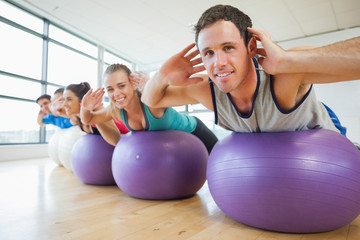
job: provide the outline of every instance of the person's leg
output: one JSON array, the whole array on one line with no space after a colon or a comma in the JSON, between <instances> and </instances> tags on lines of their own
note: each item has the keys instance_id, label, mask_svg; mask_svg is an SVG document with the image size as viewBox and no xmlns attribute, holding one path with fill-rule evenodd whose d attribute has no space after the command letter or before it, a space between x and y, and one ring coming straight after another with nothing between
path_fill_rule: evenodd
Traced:
<instances>
[{"instance_id":1,"label":"person's leg","mask_svg":"<svg viewBox=\"0 0 360 240\"><path fill-rule=\"evenodd\" d=\"M196 117L195 117L197 124L196 129L191 133L196 136L203 142L209 153L209 155L211 151L214 146L218 140L218 139L214 133L207 127L206 126L201 120Z\"/></svg>"}]
</instances>

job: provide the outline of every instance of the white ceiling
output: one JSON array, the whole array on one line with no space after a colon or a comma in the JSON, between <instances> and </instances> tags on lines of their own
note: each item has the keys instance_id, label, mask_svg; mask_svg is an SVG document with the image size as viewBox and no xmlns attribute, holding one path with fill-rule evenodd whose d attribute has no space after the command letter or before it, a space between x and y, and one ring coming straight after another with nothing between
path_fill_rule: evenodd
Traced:
<instances>
[{"instance_id":1,"label":"white ceiling","mask_svg":"<svg viewBox=\"0 0 360 240\"><path fill-rule=\"evenodd\" d=\"M155 68L170 56L179 51L194 40L194 35L190 26L197 21L203 11L216 4L229 4L239 8L252 18L254 27L268 31L273 39L279 42L291 39L360 26L360 0L222 0L127 0L13 0L19 4L80 35L103 45L113 51L138 64L140 69L148 69Z\"/></svg>"}]
</instances>

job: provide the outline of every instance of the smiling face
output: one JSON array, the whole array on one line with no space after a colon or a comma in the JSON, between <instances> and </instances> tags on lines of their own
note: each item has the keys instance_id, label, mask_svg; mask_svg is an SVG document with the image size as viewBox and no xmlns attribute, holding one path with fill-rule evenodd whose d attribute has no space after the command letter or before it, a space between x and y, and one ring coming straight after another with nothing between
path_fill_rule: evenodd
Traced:
<instances>
[{"instance_id":1,"label":"smiling face","mask_svg":"<svg viewBox=\"0 0 360 240\"><path fill-rule=\"evenodd\" d=\"M136 92L135 89L137 88L131 84L129 78L128 74L123 70L117 70L107 75L104 81L104 84L107 91L109 97L111 101L117 108L122 109L127 107L133 98Z\"/></svg>"},{"instance_id":2,"label":"smiling face","mask_svg":"<svg viewBox=\"0 0 360 240\"><path fill-rule=\"evenodd\" d=\"M75 114L79 114L80 112L81 102L77 96L75 95L73 91L69 90L65 90L63 94L64 102L64 107L66 114L66 115L70 116Z\"/></svg>"},{"instance_id":3,"label":"smiling face","mask_svg":"<svg viewBox=\"0 0 360 240\"><path fill-rule=\"evenodd\" d=\"M222 91L228 93L237 89L247 80L248 74L250 69L251 59L255 54L246 47L243 39L237 27L230 21L219 20L215 23L201 30L198 36L198 46L202 60L209 76L211 79L218 87Z\"/></svg>"}]
</instances>

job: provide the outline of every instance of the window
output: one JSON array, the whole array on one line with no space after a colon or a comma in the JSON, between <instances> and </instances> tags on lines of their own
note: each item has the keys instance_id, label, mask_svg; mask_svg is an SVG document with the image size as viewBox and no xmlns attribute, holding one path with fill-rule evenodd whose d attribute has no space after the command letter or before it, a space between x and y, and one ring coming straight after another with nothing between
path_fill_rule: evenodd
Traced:
<instances>
[{"instance_id":1,"label":"window","mask_svg":"<svg viewBox=\"0 0 360 240\"><path fill-rule=\"evenodd\" d=\"M186 106L177 106L173 107L176 111L181 112L186 112Z\"/></svg>"},{"instance_id":2,"label":"window","mask_svg":"<svg viewBox=\"0 0 360 240\"><path fill-rule=\"evenodd\" d=\"M110 52L106 51L104 53L104 64L105 62L104 71L105 71L108 66L115 63L118 63L126 65L130 70L134 70L132 68L132 64L129 62L125 60Z\"/></svg>"},{"instance_id":3,"label":"window","mask_svg":"<svg viewBox=\"0 0 360 240\"><path fill-rule=\"evenodd\" d=\"M222 139L231 133L231 131L226 130L218 126L214 123L214 113L209 111L205 111L201 112L192 112L188 114L194 116L195 116L201 120L218 138L219 140Z\"/></svg>"},{"instance_id":4,"label":"window","mask_svg":"<svg viewBox=\"0 0 360 240\"><path fill-rule=\"evenodd\" d=\"M23 98L27 99L34 100L41 95L41 90L42 90L40 82L35 82L13 77L0 74L0 95L13 96L11 97Z\"/></svg>"},{"instance_id":5,"label":"window","mask_svg":"<svg viewBox=\"0 0 360 240\"><path fill-rule=\"evenodd\" d=\"M0 60L0 70L28 77L37 79L41 79L42 50L43 40L39 37L35 36L28 33L19 29L12 27L4 23L0 22L0 51L1 55Z\"/></svg>"},{"instance_id":6,"label":"window","mask_svg":"<svg viewBox=\"0 0 360 240\"><path fill-rule=\"evenodd\" d=\"M53 96L55 91L59 89L61 87L57 86L47 85L47 92L46 93L51 96Z\"/></svg>"},{"instance_id":7,"label":"window","mask_svg":"<svg viewBox=\"0 0 360 240\"><path fill-rule=\"evenodd\" d=\"M85 82L89 82L92 87L97 87L97 61L88 57L53 43L49 43L48 70L48 74L47 78L49 82L57 84L64 86L75 83Z\"/></svg>"},{"instance_id":8,"label":"window","mask_svg":"<svg viewBox=\"0 0 360 240\"><path fill-rule=\"evenodd\" d=\"M90 43L82 39L63 30L51 24L49 27L49 37L54 40L60 42L64 44L87 54L93 57L93 58L97 58L97 48L94 44L90 44Z\"/></svg>"},{"instance_id":9,"label":"window","mask_svg":"<svg viewBox=\"0 0 360 240\"><path fill-rule=\"evenodd\" d=\"M104 48L86 40L52 24L48 20L44 20L4 1L0 1L0 54L0 106L3 113L0 121L0 144L37 143L43 143L49 140L57 127L50 125L45 126L45 131L41 131L37 123L39 107L34 101L41 95L46 93L52 96L59 87L66 86L73 83L88 81L93 88L97 87L98 69L98 49ZM106 53L107 59L114 58L130 67L133 65L113 54ZM49 27L48 33L42 31Z\"/></svg>"},{"instance_id":10,"label":"window","mask_svg":"<svg viewBox=\"0 0 360 240\"><path fill-rule=\"evenodd\" d=\"M31 102L15 100L0 98L0 108L4 114L1 115L0 134L0 144L19 143L38 143L40 139L39 138L39 127L36 120L39 111L39 107L35 102Z\"/></svg>"},{"instance_id":11,"label":"window","mask_svg":"<svg viewBox=\"0 0 360 240\"><path fill-rule=\"evenodd\" d=\"M3 1L0 1L0 16L2 16L25 27L30 29L39 33L42 33L43 29L43 22L41 19L34 16L11 5ZM1 35L2 37L5 35Z\"/></svg>"}]
</instances>

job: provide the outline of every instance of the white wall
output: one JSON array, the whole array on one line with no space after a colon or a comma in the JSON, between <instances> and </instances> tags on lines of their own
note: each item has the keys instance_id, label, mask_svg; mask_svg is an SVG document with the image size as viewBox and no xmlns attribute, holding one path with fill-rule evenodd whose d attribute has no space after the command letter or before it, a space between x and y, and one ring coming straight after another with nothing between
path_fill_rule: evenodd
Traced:
<instances>
[{"instance_id":1,"label":"white wall","mask_svg":"<svg viewBox=\"0 0 360 240\"><path fill-rule=\"evenodd\" d=\"M0 146L0 162L3 161L19 160L24 159L38 158L42 158L49 157L48 150L48 145L46 144L28 144L26 145L8 145Z\"/></svg>"},{"instance_id":2,"label":"white wall","mask_svg":"<svg viewBox=\"0 0 360 240\"><path fill-rule=\"evenodd\" d=\"M296 39L288 41L279 42L278 44L285 49L286 49L297 46L322 46L341 41L360 36L360 27L356 27L356 28L347 29L339 31L327 33L322 34L309 37Z\"/></svg>"},{"instance_id":3,"label":"white wall","mask_svg":"<svg viewBox=\"0 0 360 240\"><path fill-rule=\"evenodd\" d=\"M314 87L318 99L330 107L336 114L339 118L343 126L347 127L347 137L354 142L360 142L360 81L351 81L347 82L328 84L319 84ZM322 46L352 38L360 36L360 27L329 33L316 36L277 43L285 49L297 46Z\"/></svg>"}]
</instances>

